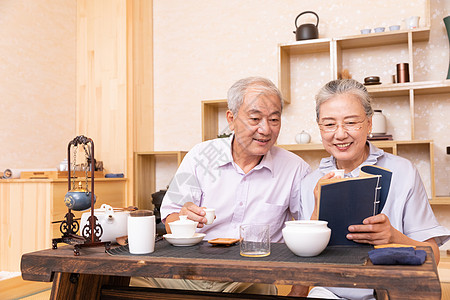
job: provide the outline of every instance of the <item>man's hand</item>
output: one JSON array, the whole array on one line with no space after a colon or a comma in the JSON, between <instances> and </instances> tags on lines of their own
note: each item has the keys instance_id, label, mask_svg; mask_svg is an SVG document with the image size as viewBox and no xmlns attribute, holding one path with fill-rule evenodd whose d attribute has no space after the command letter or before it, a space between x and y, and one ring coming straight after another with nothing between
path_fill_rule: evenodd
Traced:
<instances>
[{"instance_id":1,"label":"man's hand","mask_svg":"<svg viewBox=\"0 0 450 300\"><path fill-rule=\"evenodd\" d=\"M204 210L205 207L199 207L192 202L186 202L188 203L184 204L180 211L179 215L187 215L189 219L193 221L198 222L198 228L202 228L205 224L207 220L205 216L206 214Z\"/></svg>"},{"instance_id":2,"label":"man's hand","mask_svg":"<svg viewBox=\"0 0 450 300\"><path fill-rule=\"evenodd\" d=\"M179 213L173 213L168 216L167 217L165 221L165 226L167 233L171 233L170 226L168 225L169 223L174 221L179 220L179 215L187 215L188 219L189 219L198 223L197 227L202 228L205 224L207 221L205 214L204 207L199 207L192 202L188 202L184 204Z\"/></svg>"}]
</instances>

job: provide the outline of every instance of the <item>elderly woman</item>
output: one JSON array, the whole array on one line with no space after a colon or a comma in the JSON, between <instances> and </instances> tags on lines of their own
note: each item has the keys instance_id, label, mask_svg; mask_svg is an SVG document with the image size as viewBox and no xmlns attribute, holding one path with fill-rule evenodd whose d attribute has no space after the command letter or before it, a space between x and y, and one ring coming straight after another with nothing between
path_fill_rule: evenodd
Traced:
<instances>
[{"instance_id":1,"label":"elderly woman","mask_svg":"<svg viewBox=\"0 0 450 300\"><path fill-rule=\"evenodd\" d=\"M374 245L393 243L431 247L438 264L439 261L439 247L449 239L450 232L438 223L429 204L426 192L418 172L411 162L406 159L387 153L373 145L366 138L371 132L373 110L371 106L371 99L365 87L361 83L351 80L335 80L328 83L316 94L316 115L324 148L331 156L321 160L319 168L307 176L301 183L301 193L303 215L315 217L315 196L317 197L317 182L321 179L325 179L333 177L335 169L345 169L345 177L358 177L362 165L377 165L391 170L393 174L389 193L385 206L380 214L366 218L362 224L354 224L348 228L349 233L345 238L360 243L366 243ZM309 296L314 297L361 299L373 299L373 290L367 289L327 288L315 287L310 291Z\"/></svg>"}]
</instances>

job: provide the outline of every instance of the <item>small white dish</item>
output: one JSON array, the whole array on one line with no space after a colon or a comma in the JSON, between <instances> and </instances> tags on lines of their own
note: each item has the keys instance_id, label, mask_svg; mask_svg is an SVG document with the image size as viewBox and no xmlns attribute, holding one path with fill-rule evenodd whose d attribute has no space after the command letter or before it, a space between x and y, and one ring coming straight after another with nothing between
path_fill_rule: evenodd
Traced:
<instances>
[{"instance_id":1,"label":"small white dish","mask_svg":"<svg viewBox=\"0 0 450 300\"><path fill-rule=\"evenodd\" d=\"M171 234L167 234L163 236L169 243L175 246L191 246L196 244L202 241L206 234L202 233L195 233L194 236L190 237L175 237Z\"/></svg>"},{"instance_id":2,"label":"small white dish","mask_svg":"<svg viewBox=\"0 0 450 300\"><path fill-rule=\"evenodd\" d=\"M374 32L377 33L384 32L385 31L385 27L376 27L378 28L374 28Z\"/></svg>"},{"instance_id":3,"label":"small white dish","mask_svg":"<svg viewBox=\"0 0 450 300\"><path fill-rule=\"evenodd\" d=\"M371 29L362 29L361 32L361 34L367 34L371 33Z\"/></svg>"}]
</instances>

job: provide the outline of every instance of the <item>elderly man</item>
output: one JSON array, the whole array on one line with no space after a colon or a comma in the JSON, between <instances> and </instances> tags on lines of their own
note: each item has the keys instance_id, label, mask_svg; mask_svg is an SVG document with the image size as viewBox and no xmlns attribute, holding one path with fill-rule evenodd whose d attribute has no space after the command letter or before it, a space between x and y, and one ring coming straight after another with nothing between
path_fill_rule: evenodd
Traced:
<instances>
[{"instance_id":1,"label":"elderly man","mask_svg":"<svg viewBox=\"0 0 450 300\"><path fill-rule=\"evenodd\" d=\"M161 217L170 233L169 223L179 219L179 215L187 215L188 219L199 222L197 232L206 233L205 240L217 238L239 238L239 228L240 224L264 223L270 225L271 242L282 242L282 229L286 220L300 218L300 182L310 171L309 165L296 155L274 146L280 131L283 103L281 93L271 81L260 77L250 77L238 81L228 90L228 110L226 116L230 129L235 133L228 138L215 139L198 144L185 156L164 198L161 208ZM190 289L214 291L272 294L276 293L275 287L271 285L183 280L157 279L152 282L155 287ZM216 212L216 219L213 224L205 226L206 221L204 208L214 208Z\"/></svg>"}]
</instances>

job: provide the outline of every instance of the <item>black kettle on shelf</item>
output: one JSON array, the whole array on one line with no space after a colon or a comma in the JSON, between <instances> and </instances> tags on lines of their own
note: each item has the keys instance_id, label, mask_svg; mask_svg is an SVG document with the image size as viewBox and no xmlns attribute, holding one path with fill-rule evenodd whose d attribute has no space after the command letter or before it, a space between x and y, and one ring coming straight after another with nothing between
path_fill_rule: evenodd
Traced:
<instances>
[{"instance_id":1,"label":"black kettle on shelf","mask_svg":"<svg viewBox=\"0 0 450 300\"><path fill-rule=\"evenodd\" d=\"M295 20L296 31L292 32L296 34L296 40L299 41L301 40L316 39L319 37L318 26L319 22L319 18L317 14L315 12L311 11L304 11L297 16ZM316 25L310 23L306 23L299 26L298 27L297 22L300 16L304 15L305 14L313 14L316 16L317 20Z\"/></svg>"}]
</instances>

